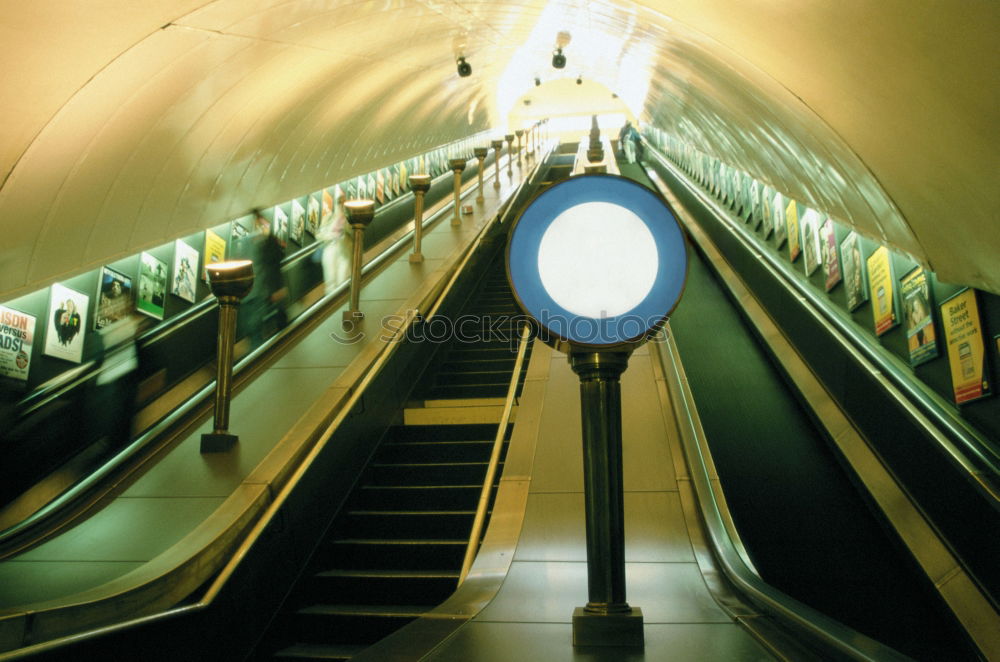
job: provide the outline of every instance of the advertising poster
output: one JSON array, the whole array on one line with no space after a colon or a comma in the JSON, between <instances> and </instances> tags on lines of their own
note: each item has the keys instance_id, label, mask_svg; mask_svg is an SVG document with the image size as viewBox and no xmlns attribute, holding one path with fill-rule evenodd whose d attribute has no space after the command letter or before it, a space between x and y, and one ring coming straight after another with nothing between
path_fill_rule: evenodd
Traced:
<instances>
[{"instance_id":1,"label":"advertising poster","mask_svg":"<svg viewBox=\"0 0 1000 662\"><path fill-rule=\"evenodd\" d=\"M34 337L36 317L5 307L0 305L0 376L26 381L30 370L30 360Z\"/></svg>"},{"instance_id":2,"label":"advertising poster","mask_svg":"<svg viewBox=\"0 0 1000 662\"><path fill-rule=\"evenodd\" d=\"M98 287L97 300L94 323L95 329L100 329L127 318L131 312L133 289L132 278L105 266L102 268Z\"/></svg>"},{"instance_id":3,"label":"advertising poster","mask_svg":"<svg viewBox=\"0 0 1000 662\"><path fill-rule=\"evenodd\" d=\"M892 274L890 253L885 246L881 246L870 255L867 261L867 268L870 294L873 304L872 308L875 331L876 335L881 335L898 324L894 303L894 280Z\"/></svg>"},{"instance_id":4,"label":"advertising poster","mask_svg":"<svg viewBox=\"0 0 1000 662\"><path fill-rule=\"evenodd\" d=\"M233 221L231 225L231 234L234 241L242 239L249 236L249 232L243 225L236 221Z\"/></svg>"},{"instance_id":5,"label":"advertising poster","mask_svg":"<svg viewBox=\"0 0 1000 662\"><path fill-rule=\"evenodd\" d=\"M819 236L819 230L820 218L818 214L811 214L808 212L803 216L802 231L804 262L806 275L811 275L818 267L821 260L820 256L821 250Z\"/></svg>"},{"instance_id":6,"label":"advertising poster","mask_svg":"<svg viewBox=\"0 0 1000 662\"><path fill-rule=\"evenodd\" d=\"M392 197L396 197L400 195L402 191L400 187L400 165L398 164L392 167L391 172L390 186Z\"/></svg>"},{"instance_id":7,"label":"advertising poster","mask_svg":"<svg viewBox=\"0 0 1000 662\"><path fill-rule=\"evenodd\" d=\"M776 193L773 200L774 208L774 228L776 247L780 249L787 239L787 210L784 197L780 193Z\"/></svg>"},{"instance_id":8,"label":"advertising poster","mask_svg":"<svg viewBox=\"0 0 1000 662\"><path fill-rule=\"evenodd\" d=\"M52 284L50 292L46 338L43 352L47 355L77 363L81 363L85 332L83 326L86 319L89 305L89 296L58 284Z\"/></svg>"},{"instance_id":9,"label":"advertising poster","mask_svg":"<svg viewBox=\"0 0 1000 662\"><path fill-rule=\"evenodd\" d=\"M273 214L272 231L282 246L286 246L289 236L289 219L287 213L279 206L275 206Z\"/></svg>"},{"instance_id":10,"label":"advertising poster","mask_svg":"<svg viewBox=\"0 0 1000 662\"><path fill-rule=\"evenodd\" d=\"M852 311L868 299L868 289L867 278L862 257L860 239L856 232L851 231L841 243L841 256L846 299L848 310Z\"/></svg>"},{"instance_id":11,"label":"advertising poster","mask_svg":"<svg viewBox=\"0 0 1000 662\"><path fill-rule=\"evenodd\" d=\"M180 240L175 240L173 275L170 292L189 302L194 302L196 297L196 272L198 264L198 251Z\"/></svg>"},{"instance_id":12,"label":"advertising poster","mask_svg":"<svg viewBox=\"0 0 1000 662\"><path fill-rule=\"evenodd\" d=\"M375 182L375 198L379 204L384 204L386 199L385 194L385 179L381 170L378 170Z\"/></svg>"},{"instance_id":13,"label":"advertising poster","mask_svg":"<svg viewBox=\"0 0 1000 662\"><path fill-rule=\"evenodd\" d=\"M409 191L409 182L408 177L410 173L408 169L407 162L405 161L399 164L399 170L400 182L401 190L405 191Z\"/></svg>"},{"instance_id":14,"label":"advertising poster","mask_svg":"<svg viewBox=\"0 0 1000 662\"><path fill-rule=\"evenodd\" d=\"M318 228L322 227L332 219L334 199L332 194L326 189L324 189L322 195L322 204L321 208Z\"/></svg>"},{"instance_id":15,"label":"advertising poster","mask_svg":"<svg viewBox=\"0 0 1000 662\"><path fill-rule=\"evenodd\" d=\"M373 175L370 172L367 177L367 191L368 199L375 199L377 196L376 181Z\"/></svg>"},{"instance_id":16,"label":"advertising poster","mask_svg":"<svg viewBox=\"0 0 1000 662\"><path fill-rule=\"evenodd\" d=\"M916 366L938 355L932 312L931 295L926 273L921 267L917 267L900 280L900 295L903 313L903 318L908 344L909 357L911 365Z\"/></svg>"},{"instance_id":17,"label":"advertising poster","mask_svg":"<svg viewBox=\"0 0 1000 662\"><path fill-rule=\"evenodd\" d=\"M789 201L785 213L785 217L787 229L789 259L793 262L798 258L801 252L800 221L798 214L798 208L794 201ZM812 210L807 210L805 216L815 212Z\"/></svg>"},{"instance_id":18,"label":"advertising poster","mask_svg":"<svg viewBox=\"0 0 1000 662\"><path fill-rule=\"evenodd\" d=\"M225 258L226 240L207 228L205 238L205 268L202 273L202 280L208 281L207 265L217 263L223 262Z\"/></svg>"},{"instance_id":19,"label":"advertising poster","mask_svg":"<svg viewBox=\"0 0 1000 662\"><path fill-rule=\"evenodd\" d=\"M773 202L774 196L769 194L765 194L763 202L762 213L762 220L760 230L764 239L767 239L771 234L774 228L774 211Z\"/></svg>"},{"instance_id":20,"label":"advertising poster","mask_svg":"<svg viewBox=\"0 0 1000 662\"><path fill-rule=\"evenodd\" d=\"M166 294L167 277L166 264L144 251L140 257L136 304L137 310L161 321L164 316L164 306Z\"/></svg>"},{"instance_id":21,"label":"advertising poster","mask_svg":"<svg viewBox=\"0 0 1000 662\"><path fill-rule=\"evenodd\" d=\"M316 193L309 195L307 204L306 217L306 228L308 232L315 236L320 225L320 203ZM329 197L325 190L322 194L324 198Z\"/></svg>"},{"instance_id":22,"label":"advertising poster","mask_svg":"<svg viewBox=\"0 0 1000 662\"><path fill-rule=\"evenodd\" d=\"M760 185L756 179L752 179L750 185L750 214L747 218L747 222L753 222L760 217Z\"/></svg>"},{"instance_id":23,"label":"advertising poster","mask_svg":"<svg viewBox=\"0 0 1000 662\"><path fill-rule=\"evenodd\" d=\"M304 222L305 210L298 200L293 200L291 204L290 235L291 239L302 245L304 230Z\"/></svg>"},{"instance_id":24,"label":"advertising poster","mask_svg":"<svg viewBox=\"0 0 1000 662\"><path fill-rule=\"evenodd\" d=\"M941 318L951 373L954 398L957 405L990 395L991 387L987 379L987 369L985 349L975 290L970 288L962 291L940 304Z\"/></svg>"},{"instance_id":25,"label":"advertising poster","mask_svg":"<svg viewBox=\"0 0 1000 662\"><path fill-rule=\"evenodd\" d=\"M820 232L821 257L825 282L825 291L829 292L842 279L840 262L833 221L828 217L821 226Z\"/></svg>"},{"instance_id":26,"label":"advertising poster","mask_svg":"<svg viewBox=\"0 0 1000 662\"><path fill-rule=\"evenodd\" d=\"M355 189L356 193L353 199L367 199L368 194L367 191L367 185L366 180L364 176L358 176L356 180Z\"/></svg>"}]
</instances>

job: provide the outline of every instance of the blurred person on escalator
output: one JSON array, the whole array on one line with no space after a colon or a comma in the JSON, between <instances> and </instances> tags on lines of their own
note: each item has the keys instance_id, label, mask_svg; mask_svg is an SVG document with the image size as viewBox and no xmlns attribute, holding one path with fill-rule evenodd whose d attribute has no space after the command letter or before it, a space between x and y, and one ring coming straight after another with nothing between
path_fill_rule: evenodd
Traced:
<instances>
[{"instance_id":1,"label":"blurred person on escalator","mask_svg":"<svg viewBox=\"0 0 1000 662\"><path fill-rule=\"evenodd\" d=\"M253 345L258 347L267 338L284 328L288 322L286 308L288 291L284 281L281 264L285 254L285 250L280 241L271 230L270 223L257 211L255 223L255 231L251 238L251 258L254 264L254 282L252 290L243 303L242 310L246 317L246 323Z\"/></svg>"},{"instance_id":2,"label":"blurred person on escalator","mask_svg":"<svg viewBox=\"0 0 1000 662\"><path fill-rule=\"evenodd\" d=\"M352 253L352 232L347 220L345 206L346 196L338 185L334 189L332 210L323 216L317 237L322 244L322 266L326 294L330 294L350 276Z\"/></svg>"}]
</instances>

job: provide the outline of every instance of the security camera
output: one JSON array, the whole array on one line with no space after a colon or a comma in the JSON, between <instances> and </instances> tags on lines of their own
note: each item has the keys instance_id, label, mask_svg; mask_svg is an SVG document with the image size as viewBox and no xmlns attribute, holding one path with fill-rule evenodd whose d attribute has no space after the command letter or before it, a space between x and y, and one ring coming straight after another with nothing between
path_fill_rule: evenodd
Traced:
<instances>
[{"instance_id":1,"label":"security camera","mask_svg":"<svg viewBox=\"0 0 1000 662\"><path fill-rule=\"evenodd\" d=\"M459 57L457 61L457 72L460 77L467 77L471 75L472 71L471 65L466 61L464 57Z\"/></svg>"},{"instance_id":2,"label":"security camera","mask_svg":"<svg viewBox=\"0 0 1000 662\"><path fill-rule=\"evenodd\" d=\"M539 77L535 77L534 80L535 87L536 86L540 86L541 82Z\"/></svg>"},{"instance_id":3,"label":"security camera","mask_svg":"<svg viewBox=\"0 0 1000 662\"><path fill-rule=\"evenodd\" d=\"M578 77L576 80L576 84L578 85L582 85L582 77Z\"/></svg>"},{"instance_id":4,"label":"security camera","mask_svg":"<svg viewBox=\"0 0 1000 662\"><path fill-rule=\"evenodd\" d=\"M554 68L561 69L565 67L566 63L566 57L562 52L562 48L558 48L554 51L552 59L552 65Z\"/></svg>"}]
</instances>

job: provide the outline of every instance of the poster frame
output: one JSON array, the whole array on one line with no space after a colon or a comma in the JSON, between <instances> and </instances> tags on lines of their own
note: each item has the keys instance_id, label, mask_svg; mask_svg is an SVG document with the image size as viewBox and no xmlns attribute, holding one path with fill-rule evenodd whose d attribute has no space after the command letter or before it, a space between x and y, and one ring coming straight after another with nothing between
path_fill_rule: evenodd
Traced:
<instances>
[{"instance_id":1,"label":"poster frame","mask_svg":"<svg viewBox=\"0 0 1000 662\"><path fill-rule=\"evenodd\" d=\"M952 384L952 402L958 407L992 396L993 392L989 354L984 339L983 344L982 369L981 379L982 390L979 396L959 399L958 389L954 383L953 374L952 356L949 350L948 333L948 327L945 321L945 307L953 300L971 291L979 324L978 328L980 337L984 337L983 320L980 311L978 292L974 288L963 287L940 302L937 307L940 315L943 330L942 337L945 347L945 354L948 360L949 370L949 378Z\"/></svg>"}]
</instances>

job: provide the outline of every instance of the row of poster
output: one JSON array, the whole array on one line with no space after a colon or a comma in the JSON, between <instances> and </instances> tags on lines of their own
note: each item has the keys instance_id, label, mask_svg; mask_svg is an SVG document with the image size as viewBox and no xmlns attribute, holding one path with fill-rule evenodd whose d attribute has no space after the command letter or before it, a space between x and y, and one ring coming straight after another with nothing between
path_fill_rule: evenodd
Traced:
<instances>
[{"instance_id":1,"label":"row of poster","mask_svg":"<svg viewBox=\"0 0 1000 662\"><path fill-rule=\"evenodd\" d=\"M206 265L225 260L227 240L210 229L205 231L203 252L182 240L175 240L172 266L146 251L140 254L136 273L131 275L104 265L100 270L97 289L94 293L93 330L99 330L124 320L136 311L157 320L163 320L168 293L190 303L196 302L198 277L207 282ZM284 246L289 239L301 245L307 244L306 231L316 237L322 224L333 218L334 198L341 190L349 199L369 198L383 204L409 191L408 176L414 173L426 173L435 176L450 171L448 159L472 154L473 148L489 138L486 133L481 133L314 193L305 198L274 206L270 229ZM47 313L41 324L44 328L43 354L76 363L82 362L86 325L92 301L91 295L57 283L50 287ZM36 337L36 316L0 305L0 376L27 381ZM233 221L230 225L234 240L249 236L250 230Z\"/></svg>"},{"instance_id":2,"label":"row of poster","mask_svg":"<svg viewBox=\"0 0 1000 662\"><path fill-rule=\"evenodd\" d=\"M850 230L838 244L834 220L785 196L771 187L650 126L647 137L712 194L728 206L766 240L772 240L779 251L787 251L788 260L795 263L801 256L805 273L809 277L822 267L824 289L829 292L842 282L847 310L853 311L870 301L874 333L877 337L901 325L905 334L909 364L916 366L938 357L943 343L951 375L954 401L960 405L992 394L987 358L989 346L980 316L975 290L970 288L961 291L939 304L936 315L928 273L917 266L901 277L895 275L891 253L881 245L864 258L861 236ZM999 335L992 340L1000 354Z\"/></svg>"}]
</instances>

